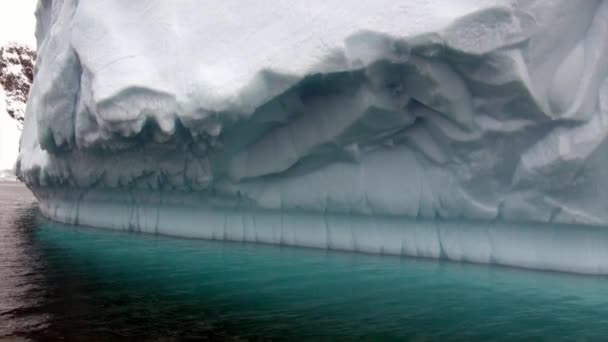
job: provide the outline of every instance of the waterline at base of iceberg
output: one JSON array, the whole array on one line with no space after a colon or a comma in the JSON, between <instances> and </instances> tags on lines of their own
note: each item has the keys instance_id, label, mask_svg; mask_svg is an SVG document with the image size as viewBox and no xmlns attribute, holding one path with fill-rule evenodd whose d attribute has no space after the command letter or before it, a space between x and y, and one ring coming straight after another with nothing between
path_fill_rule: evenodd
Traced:
<instances>
[{"instance_id":1,"label":"waterline at base of iceberg","mask_svg":"<svg viewBox=\"0 0 608 342\"><path fill-rule=\"evenodd\" d=\"M78 194L68 191L46 189L37 193L42 214L48 218L63 223L188 238L273 244L388 255L421 257L520 267L532 269L591 274L608 274L608 228L580 224L526 223L494 221L432 220L380 215L354 215L346 213L321 213L255 209L240 205L224 205L219 201L202 201L194 194L180 198L154 193L125 192L122 201L114 194L93 190Z\"/></svg>"}]
</instances>

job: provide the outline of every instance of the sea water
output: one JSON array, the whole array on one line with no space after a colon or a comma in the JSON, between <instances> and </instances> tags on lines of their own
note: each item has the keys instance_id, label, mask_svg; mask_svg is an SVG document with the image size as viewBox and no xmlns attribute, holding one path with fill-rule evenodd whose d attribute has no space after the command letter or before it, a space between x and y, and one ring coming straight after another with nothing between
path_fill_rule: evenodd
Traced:
<instances>
[{"instance_id":1,"label":"sea water","mask_svg":"<svg viewBox=\"0 0 608 342\"><path fill-rule=\"evenodd\" d=\"M602 340L608 337L608 278L533 271L510 268L406 258L388 257L261 245L176 239L158 236L125 233L57 224L40 218L32 198L21 185L0 185L0 337L21 337L34 340L58 339L77 340L157 339L234 340L401 340L424 341Z\"/></svg>"}]
</instances>

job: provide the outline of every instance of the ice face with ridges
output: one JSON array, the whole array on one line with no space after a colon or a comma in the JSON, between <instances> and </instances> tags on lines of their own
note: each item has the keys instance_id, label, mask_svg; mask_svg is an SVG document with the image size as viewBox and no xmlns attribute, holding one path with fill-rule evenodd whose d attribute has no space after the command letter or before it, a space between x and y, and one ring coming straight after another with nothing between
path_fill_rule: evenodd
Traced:
<instances>
[{"instance_id":1,"label":"ice face with ridges","mask_svg":"<svg viewBox=\"0 0 608 342\"><path fill-rule=\"evenodd\" d=\"M358 1L345 7L340 1L279 2L271 9L261 1L225 1L209 4L186 0L175 2L124 1L40 0L37 12L38 62L26 117L18 166L19 177L37 194L44 215L63 222L193 237L262 242L393 254L414 255L588 273L608 273L608 244L599 243L608 239L608 183L605 179L608 81L608 3L601 1L440 1Z\"/></svg>"}]
</instances>

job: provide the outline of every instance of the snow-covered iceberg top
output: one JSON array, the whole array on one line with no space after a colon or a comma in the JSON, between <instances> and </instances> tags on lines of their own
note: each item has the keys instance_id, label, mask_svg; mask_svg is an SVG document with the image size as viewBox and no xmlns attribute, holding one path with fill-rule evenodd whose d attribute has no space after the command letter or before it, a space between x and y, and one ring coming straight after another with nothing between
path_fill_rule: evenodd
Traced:
<instances>
[{"instance_id":1,"label":"snow-covered iceberg top","mask_svg":"<svg viewBox=\"0 0 608 342\"><path fill-rule=\"evenodd\" d=\"M459 0L281 1L270 4L266 1L127 1L40 0L37 12L38 61L27 112L17 173L39 197L43 213L59 221L189 236L416 255L598 273L608 272L608 258L549 261L560 252L561 240L550 248L540 242L554 231L538 227L533 238L522 233L496 240L490 227L518 227L538 225L608 226L607 134L608 122L608 1L535 0L505 1ZM602 240L582 233L570 243L574 256L590 241ZM482 235L451 227L458 222L470 222L471 227L485 227ZM527 258L508 252L522 242L534 250ZM468 232L451 244L441 230ZM416 235L399 225L404 222L419 222ZM608 251L599 243L593 254L608 256ZM369 223L362 231L354 227L356 221ZM382 231L393 227L398 237Z\"/></svg>"}]
</instances>

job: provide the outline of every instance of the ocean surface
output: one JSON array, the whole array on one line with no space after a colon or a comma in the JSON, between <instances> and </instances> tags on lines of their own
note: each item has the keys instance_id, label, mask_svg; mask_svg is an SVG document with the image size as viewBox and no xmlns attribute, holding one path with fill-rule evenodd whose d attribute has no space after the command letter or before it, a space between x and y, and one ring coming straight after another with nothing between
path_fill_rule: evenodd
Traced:
<instances>
[{"instance_id":1,"label":"ocean surface","mask_svg":"<svg viewBox=\"0 0 608 342\"><path fill-rule=\"evenodd\" d=\"M518 269L414 259L365 255L260 245L187 240L116 232L56 224L39 217L33 196L21 185L2 183L0 187L0 340L123 340L300 341L336 340L475 341L608 341L608 278L522 270Z\"/></svg>"}]
</instances>

